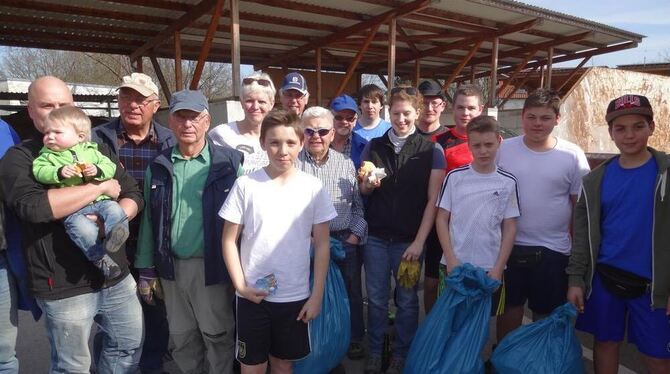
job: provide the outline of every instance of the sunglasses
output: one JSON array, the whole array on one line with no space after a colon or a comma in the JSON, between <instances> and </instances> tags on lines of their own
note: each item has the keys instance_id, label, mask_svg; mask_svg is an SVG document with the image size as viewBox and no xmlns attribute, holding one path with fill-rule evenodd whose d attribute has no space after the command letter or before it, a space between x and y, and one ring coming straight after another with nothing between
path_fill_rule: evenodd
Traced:
<instances>
[{"instance_id":1,"label":"sunglasses","mask_svg":"<svg viewBox=\"0 0 670 374\"><path fill-rule=\"evenodd\" d=\"M323 137L327 135L331 132L332 129L318 128L320 129L306 128L305 127L304 132L305 136L310 137L315 136L315 134L317 134L321 137Z\"/></svg>"},{"instance_id":2,"label":"sunglasses","mask_svg":"<svg viewBox=\"0 0 670 374\"><path fill-rule=\"evenodd\" d=\"M334 118L335 120L340 121L352 122L356 121L356 116L344 117L346 116L339 115L335 115Z\"/></svg>"},{"instance_id":3,"label":"sunglasses","mask_svg":"<svg viewBox=\"0 0 670 374\"><path fill-rule=\"evenodd\" d=\"M392 96L401 92L404 92L412 96L417 96L418 92L417 88L411 87L394 87L390 92L390 96Z\"/></svg>"},{"instance_id":4,"label":"sunglasses","mask_svg":"<svg viewBox=\"0 0 670 374\"><path fill-rule=\"evenodd\" d=\"M243 79L243 81L242 81L244 85L250 85L256 82L260 85L264 87L269 87L273 84L272 83L271 81L263 78L256 78L248 77Z\"/></svg>"}]
</instances>

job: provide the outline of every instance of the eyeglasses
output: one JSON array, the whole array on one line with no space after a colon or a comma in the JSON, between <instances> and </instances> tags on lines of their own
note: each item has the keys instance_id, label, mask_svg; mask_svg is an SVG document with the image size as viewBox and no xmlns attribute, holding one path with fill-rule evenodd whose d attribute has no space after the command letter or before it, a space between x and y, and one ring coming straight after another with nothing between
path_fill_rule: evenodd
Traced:
<instances>
[{"instance_id":1,"label":"eyeglasses","mask_svg":"<svg viewBox=\"0 0 670 374\"><path fill-rule=\"evenodd\" d=\"M342 115L335 115L334 118L337 122L338 121L355 122L357 118L354 114L354 116L346 117Z\"/></svg>"},{"instance_id":2,"label":"eyeglasses","mask_svg":"<svg viewBox=\"0 0 670 374\"><path fill-rule=\"evenodd\" d=\"M242 81L244 85L250 85L256 82L260 85L264 87L268 87L272 86L272 82L271 81L264 78L258 78L248 77L243 79L243 81Z\"/></svg>"},{"instance_id":3,"label":"eyeglasses","mask_svg":"<svg viewBox=\"0 0 670 374\"><path fill-rule=\"evenodd\" d=\"M173 118L179 123L185 123L189 121L193 124L198 124L209 114L206 112L202 112L195 116L182 113L185 111L177 111L177 112L173 114Z\"/></svg>"},{"instance_id":4,"label":"eyeglasses","mask_svg":"<svg viewBox=\"0 0 670 374\"><path fill-rule=\"evenodd\" d=\"M321 137L323 137L327 135L331 132L332 129L319 128L317 129L309 128L305 128L304 131L305 136L310 137L316 136L314 135L317 134Z\"/></svg>"},{"instance_id":5,"label":"eyeglasses","mask_svg":"<svg viewBox=\"0 0 670 374\"><path fill-rule=\"evenodd\" d=\"M445 101L439 100L441 101L433 100L424 100L424 102L423 103L426 108L435 108L439 107L445 103Z\"/></svg>"},{"instance_id":6,"label":"eyeglasses","mask_svg":"<svg viewBox=\"0 0 670 374\"><path fill-rule=\"evenodd\" d=\"M412 96L417 96L418 92L417 88L411 87L406 87L402 86L400 87L394 87L390 92L390 96L392 96L401 92L404 92Z\"/></svg>"},{"instance_id":7,"label":"eyeglasses","mask_svg":"<svg viewBox=\"0 0 670 374\"><path fill-rule=\"evenodd\" d=\"M118 98L119 103L127 105L134 103L139 107L142 108L154 102L158 101L158 99L144 99L144 97L141 97L129 95L119 95ZM143 101L138 101L141 100Z\"/></svg>"}]
</instances>

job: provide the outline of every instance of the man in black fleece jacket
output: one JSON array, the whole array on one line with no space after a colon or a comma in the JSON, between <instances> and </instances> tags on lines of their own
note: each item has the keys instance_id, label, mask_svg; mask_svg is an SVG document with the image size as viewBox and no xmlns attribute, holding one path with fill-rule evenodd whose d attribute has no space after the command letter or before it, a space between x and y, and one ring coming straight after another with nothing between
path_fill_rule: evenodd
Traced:
<instances>
[{"instance_id":1,"label":"man in black fleece jacket","mask_svg":"<svg viewBox=\"0 0 670 374\"><path fill-rule=\"evenodd\" d=\"M88 373L91 361L88 346L88 339L94 319L106 334L96 368L99 373L130 373L135 371L141 352L143 322L135 282L129 274L124 248L110 255L122 268L122 274L116 278L106 281L101 272L87 260L65 232L61 219L89 204L102 194L116 198L128 217L132 219L143 206L141 193L134 179L127 174L106 146L99 150L118 164L114 179L58 189L49 189L34 180L31 164L43 146L42 137L35 137L8 150L0 165L0 186L9 206L21 220L24 249L31 289L46 317L46 327L52 350L51 372ZM74 103L68 87L58 78L46 76L36 79L29 88L28 112L37 130L42 133L45 127L45 120L51 110Z\"/></svg>"}]
</instances>

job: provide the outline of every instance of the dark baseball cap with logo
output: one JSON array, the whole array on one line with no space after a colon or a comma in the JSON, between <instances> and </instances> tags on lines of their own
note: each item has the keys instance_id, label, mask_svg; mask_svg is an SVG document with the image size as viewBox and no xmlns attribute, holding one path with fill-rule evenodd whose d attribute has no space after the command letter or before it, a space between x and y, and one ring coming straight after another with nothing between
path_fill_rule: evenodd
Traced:
<instances>
[{"instance_id":1,"label":"dark baseball cap with logo","mask_svg":"<svg viewBox=\"0 0 670 374\"><path fill-rule=\"evenodd\" d=\"M304 95L308 92L307 85L305 78L299 73L295 72L290 72L292 73L287 74L284 79L281 87L282 91L293 89L298 91Z\"/></svg>"},{"instance_id":2,"label":"dark baseball cap with logo","mask_svg":"<svg viewBox=\"0 0 670 374\"><path fill-rule=\"evenodd\" d=\"M653 111L650 103L646 96L632 94L628 94L612 100L607 107L606 120L609 126L618 117L625 115L636 114L648 117L650 121L653 121Z\"/></svg>"}]
</instances>

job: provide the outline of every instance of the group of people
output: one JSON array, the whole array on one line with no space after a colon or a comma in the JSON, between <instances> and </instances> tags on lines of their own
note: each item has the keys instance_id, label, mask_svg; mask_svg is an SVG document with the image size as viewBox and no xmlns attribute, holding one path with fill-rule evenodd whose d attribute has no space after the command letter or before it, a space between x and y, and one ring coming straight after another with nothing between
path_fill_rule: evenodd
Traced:
<instances>
[{"instance_id":1,"label":"group of people","mask_svg":"<svg viewBox=\"0 0 670 374\"><path fill-rule=\"evenodd\" d=\"M655 126L652 107L645 96L625 95L610 102L605 118L610 136L621 152L591 172L584 152L577 145L551 135L560 118L560 98L552 90L538 89L525 100L521 118L523 135L503 140L497 119L484 115L482 91L475 85L459 85L453 95L453 128L440 120L449 102L442 86L431 80L385 92L375 85L364 85L356 94L335 97L328 108L307 105L309 94L305 78L297 72L287 74L278 93L269 75L257 72L243 79L241 97L244 119L212 127L208 101L199 90L174 92L168 104L167 128L153 119L161 104L158 88L149 76L137 72L123 78L118 91L119 117L92 129L89 118L75 106L70 90L60 79L48 76L36 79L29 87L28 112L38 134L23 143L4 122L0 128L0 193L3 203L0 242L0 372L18 372L15 350L18 296L34 298L44 314L51 351L50 373L88 373L93 356L97 373L162 373L164 360L170 356L184 373L233 373L235 358L245 373L291 373L293 363L310 353L309 323L320 315L332 241L343 247L346 256L336 261L345 282L350 305L351 337L347 354L353 360L366 358L365 373L380 373L391 299L396 308L391 359L385 373L401 373L419 321L419 286L397 283L401 262L424 264L424 307L427 314L445 289L445 278L460 264L471 263L502 284L493 295L491 315L497 318L497 341L521 325L526 303L537 321L568 300L580 311L576 327L595 336L594 362L597 373L615 373L618 368L618 349L625 335L640 350L651 373L670 373L670 271L670 241L664 231L670 218L668 155L646 146ZM98 325L92 354L87 346L94 321ZM364 315L363 286L368 297L367 322ZM380 118L388 104L389 121ZM274 109L277 93L283 109Z\"/></svg>"}]
</instances>

